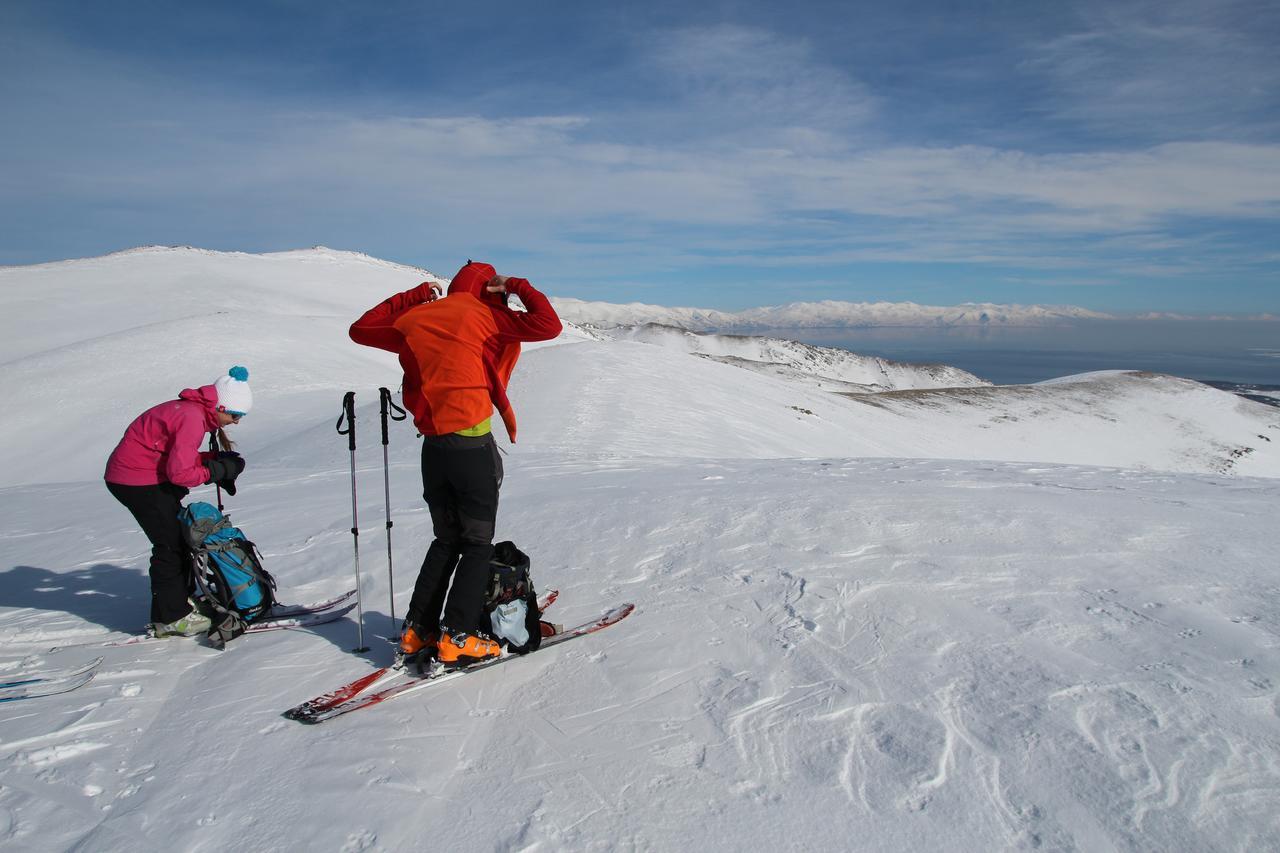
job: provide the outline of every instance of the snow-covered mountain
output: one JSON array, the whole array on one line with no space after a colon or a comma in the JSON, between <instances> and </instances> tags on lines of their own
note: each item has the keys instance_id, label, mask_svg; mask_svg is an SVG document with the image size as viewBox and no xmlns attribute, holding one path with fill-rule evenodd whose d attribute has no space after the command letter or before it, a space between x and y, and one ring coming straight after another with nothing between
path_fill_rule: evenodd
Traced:
<instances>
[{"instance_id":1,"label":"snow-covered mountain","mask_svg":"<svg viewBox=\"0 0 1280 853\"><path fill-rule=\"evenodd\" d=\"M0 269L0 289L10 321L8 333L0 343L0 393L10 404L0 461L7 483L52 482L96 477L120 430L136 412L137 400L165 400L187 385L209 382L232 364L251 362L256 393L274 401L255 417L257 434L269 443L285 441L296 432L298 415L347 389L397 383L394 356L353 345L345 330L356 316L388 295L424 280L448 281L430 272L353 253L322 248L268 254L226 253L183 247L146 247L96 258ZM956 385L979 381L965 373L876 362L827 349L821 357L847 365L863 361L867 367L814 373L868 387L899 389L935 387L954 376ZM570 326L561 342L599 337ZM743 346L724 343L725 353L746 357ZM101 423L103 429L83 435L85 423ZM125 385L134 394L98 393Z\"/></svg>"},{"instance_id":2,"label":"snow-covered mountain","mask_svg":"<svg viewBox=\"0 0 1280 853\"><path fill-rule=\"evenodd\" d=\"M697 331L713 331L888 326L1026 326L1057 325L1082 319L1110 319L1111 315L1071 306L1030 306L968 303L949 307L920 305L915 303L857 303L826 301L756 308L738 312L726 312L707 309L657 306L638 303L620 305L557 297L553 303L562 317L580 325L604 328L653 324Z\"/></svg>"},{"instance_id":3,"label":"snow-covered mountain","mask_svg":"<svg viewBox=\"0 0 1280 853\"><path fill-rule=\"evenodd\" d=\"M702 334L672 327L651 325L589 330L599 339L637 341L693 354L834 391L877 391L979 386L991 384L968 372L948 365L903 363L872 356L862 356L844 350L761 336Z\"/></svg>"},{"instance_id":4,"label":"snow-covered mountain","mask_svg":"<svg viewBox=\"0 0 1280 853\"><path fill-rule=\"evenodd\" d=\"M570 353L549 355L544 363L557 365L539 381L555 387L555 394L536 394L524 417L541 417L539 401L554 400L546 429L526 434L526 441L552 442L581 423L611 425L579 450L610 452L643 424L636 447L707 456L872 455L1067 462L1189 471L1274 475L1277 464L1265 408L1190 382L1163 377L1082 377L1070 383L973 391L985 382L950 366L900 364L832 349L760 337L701 335L659 326L595 330L570 327L556 344L577 343ZM436 276L429 271L324 248L260 255L153 246L92 259L0 269L0 285L11 327L0 347L0 395L9 402L0 465L9 484L88 480L97 476L120 431L145 403L169 398L182 388L211 381L231 364L249 363L261 405L252 422L257 442L286 454L305 417L337 407L343 390L398 383L395 356L354 345L345 335L352 318L387 295ZM614 389L618 401L570 416L604 384ZM828 392L936 390L932 395L842 398ZM675 437L654 446L648 437L669 429ZM685 413L684 401L717 401ZM745 451L734 436L754 436ZM653 404L675 394L676 406ZM517 399L531 385L515 384ZM1212 403L1189 404L1207 395Z\"/></svg>"},{"instance_id":5,"label":"snow-covered mountain","mask_svg":"<svg viewBox=\"0 0 1280 853\"><path fill-rule=\"evenodd\" d=\"M524 353L511 386L522 438L508 446L498 533L530 553L538 586L562 590L553 618L574 625L623 600L637 603L636 614L602 634L313 728L280 718L282 710L390 661L391 598L376 388L399 383L395 357L350 344L345 328L361 310L431 274L349 253L320 249L263 256L150 248L88 260L0 270L0 393L5 401L0 464L0 676L106 657L95 680L71 694L0 704L0 837L6 850L413 849L672 850L1272 849L1280 837L1280 596L1272 533L1280 490L1280 410L1182 379L1118 370L1027 386L991 387L950 369L903 366L778 340L690 334L669 328L577 329ZM286 602L327 597L352 585L352 496L347 441L333 432L343 391L357 391L357 483L366 653L356 654L353 622L236 639L224 653L185 641L101 649L71 645L124 636L147 618L147 542L100 482L105 456L136 412L238 364L250 367L256 408L232 431L249 464L227 509L259 546ZM389 446L395 612L402 615L432 527L421 496L419 444L410 425L397 424Z\"/></svg>"},{"instance_id":6,"label":"snow-covered mountain","mask_svg":"<svg viewBox=\"0 0 1280 853\"><path fill-rule=\"evenodd\" d=\"M522 421L521 447L565 453L703 458L780 458L796 456L926 458L1046 462L1188 472L1280 477L1280 411L1187 379L1127 371L1094 373L1028 386L986 386L865 393L834 393L818 388L822 383L797 382L667 349L627 342L584 342L543 351L526 366L530 380L512 390Z\"/></svg>"}]
</instances>

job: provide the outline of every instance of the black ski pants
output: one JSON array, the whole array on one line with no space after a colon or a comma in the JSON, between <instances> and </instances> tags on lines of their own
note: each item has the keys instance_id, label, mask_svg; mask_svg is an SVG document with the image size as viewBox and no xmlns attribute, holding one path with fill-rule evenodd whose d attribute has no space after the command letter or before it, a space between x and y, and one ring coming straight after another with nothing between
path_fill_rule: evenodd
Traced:
<instances>
[{"instance_id":1,"label":"black ski pants","mask_svg":"<svg viewBox=\"0 0 1280 853\"><path fill-rule=\"evenodd\" d=\"M493 435L475 436L424 436L422 454L424 496L432 516L434 539L427 552L416 583L407 618L427 632L438 631L442 625L454 632L476 633L479 629L485 591L488 580L503 467Z\"/></svg>"},{"instance_id":2,"label":"black ski pants","mask_svg":"<svg viewBox=\"0 0 1280 853\"><path fill-rule=\"evenodd\" d=\"M151 599L150 621L167 623L179 620L192 610L187 600L193 589L190 553L185 541L178 515L181 509L181 500L189 493L188 489L169 483L139 486L124 485L106 482L107 489L133 516L153 546L150 563Z\"/></svg>"}]
</instances>

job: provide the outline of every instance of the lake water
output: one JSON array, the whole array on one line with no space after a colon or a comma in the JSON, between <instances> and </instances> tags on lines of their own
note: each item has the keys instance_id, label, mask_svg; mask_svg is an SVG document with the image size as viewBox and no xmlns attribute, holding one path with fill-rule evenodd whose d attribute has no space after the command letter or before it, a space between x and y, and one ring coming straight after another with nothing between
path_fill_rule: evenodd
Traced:
<instances>
[{"instance_id":1,"label":"lake water","mask_svg":"<svg viewBox=\"0 0 1280 853\"><path fill-rule=\"evenodd\" d=\"M1097 370L1121 369L1159 372L1202 381L1280 386L1280 322L1242 321L1088 321L1060 327L980 327L920 328L880 327L861 329L773 329L758 333L900 361L951 364L997 384L1020 384Z\"/></svg>"}]
</instances>

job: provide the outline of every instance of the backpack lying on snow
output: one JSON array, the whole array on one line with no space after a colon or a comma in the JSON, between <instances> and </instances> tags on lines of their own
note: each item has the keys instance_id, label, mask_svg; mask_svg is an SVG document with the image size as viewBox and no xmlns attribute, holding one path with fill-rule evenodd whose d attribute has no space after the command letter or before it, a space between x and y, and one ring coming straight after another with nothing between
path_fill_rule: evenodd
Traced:
<instances>
[{"instance_id":1,"label":"backpack lying on snow","mask_svg":"<svg viewBox=\"0 0 1280 853\"><path fill-rule=\"evenodd\" d=\"M531 560L510 541L496 543L490 563L490 577L486 588L481 628L515 653L522 654L538 649L542 639L536 593L529 573Z\"/></svg>"},{"instance_id":2,"label":"backpack lying on snow","mask_svg":"<svg viewBox=\"0 0 1280 853\"><path fill-rule=\"evenodd\" d=\"M262 566L256 547L215 506L202 502L193 502L182 509L178 517L191 552L196 585L204 600L204 607L213 623L207 638L217 647L222 647L229 640L243 633L250 623L267 615L275 604L275 581Z\"/></svg>"}]
</instances>

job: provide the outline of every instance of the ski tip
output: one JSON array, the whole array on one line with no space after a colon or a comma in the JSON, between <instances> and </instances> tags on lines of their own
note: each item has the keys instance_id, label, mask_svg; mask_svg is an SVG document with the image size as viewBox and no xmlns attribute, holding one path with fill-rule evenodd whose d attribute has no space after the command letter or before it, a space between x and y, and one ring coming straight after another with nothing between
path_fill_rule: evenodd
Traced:
<instances>
[{"instance_id":1,"label":"ski tip","mask_svg":"<svg viewBox=\"0 0 1280 853\"><path fill-rule=\"evenodd\" d=\"M606 621L617 621L629 615L635 610L636 606L634 603L624 603L624 604L613 607L601 618Z\"/></svg>"}]
</instances>

